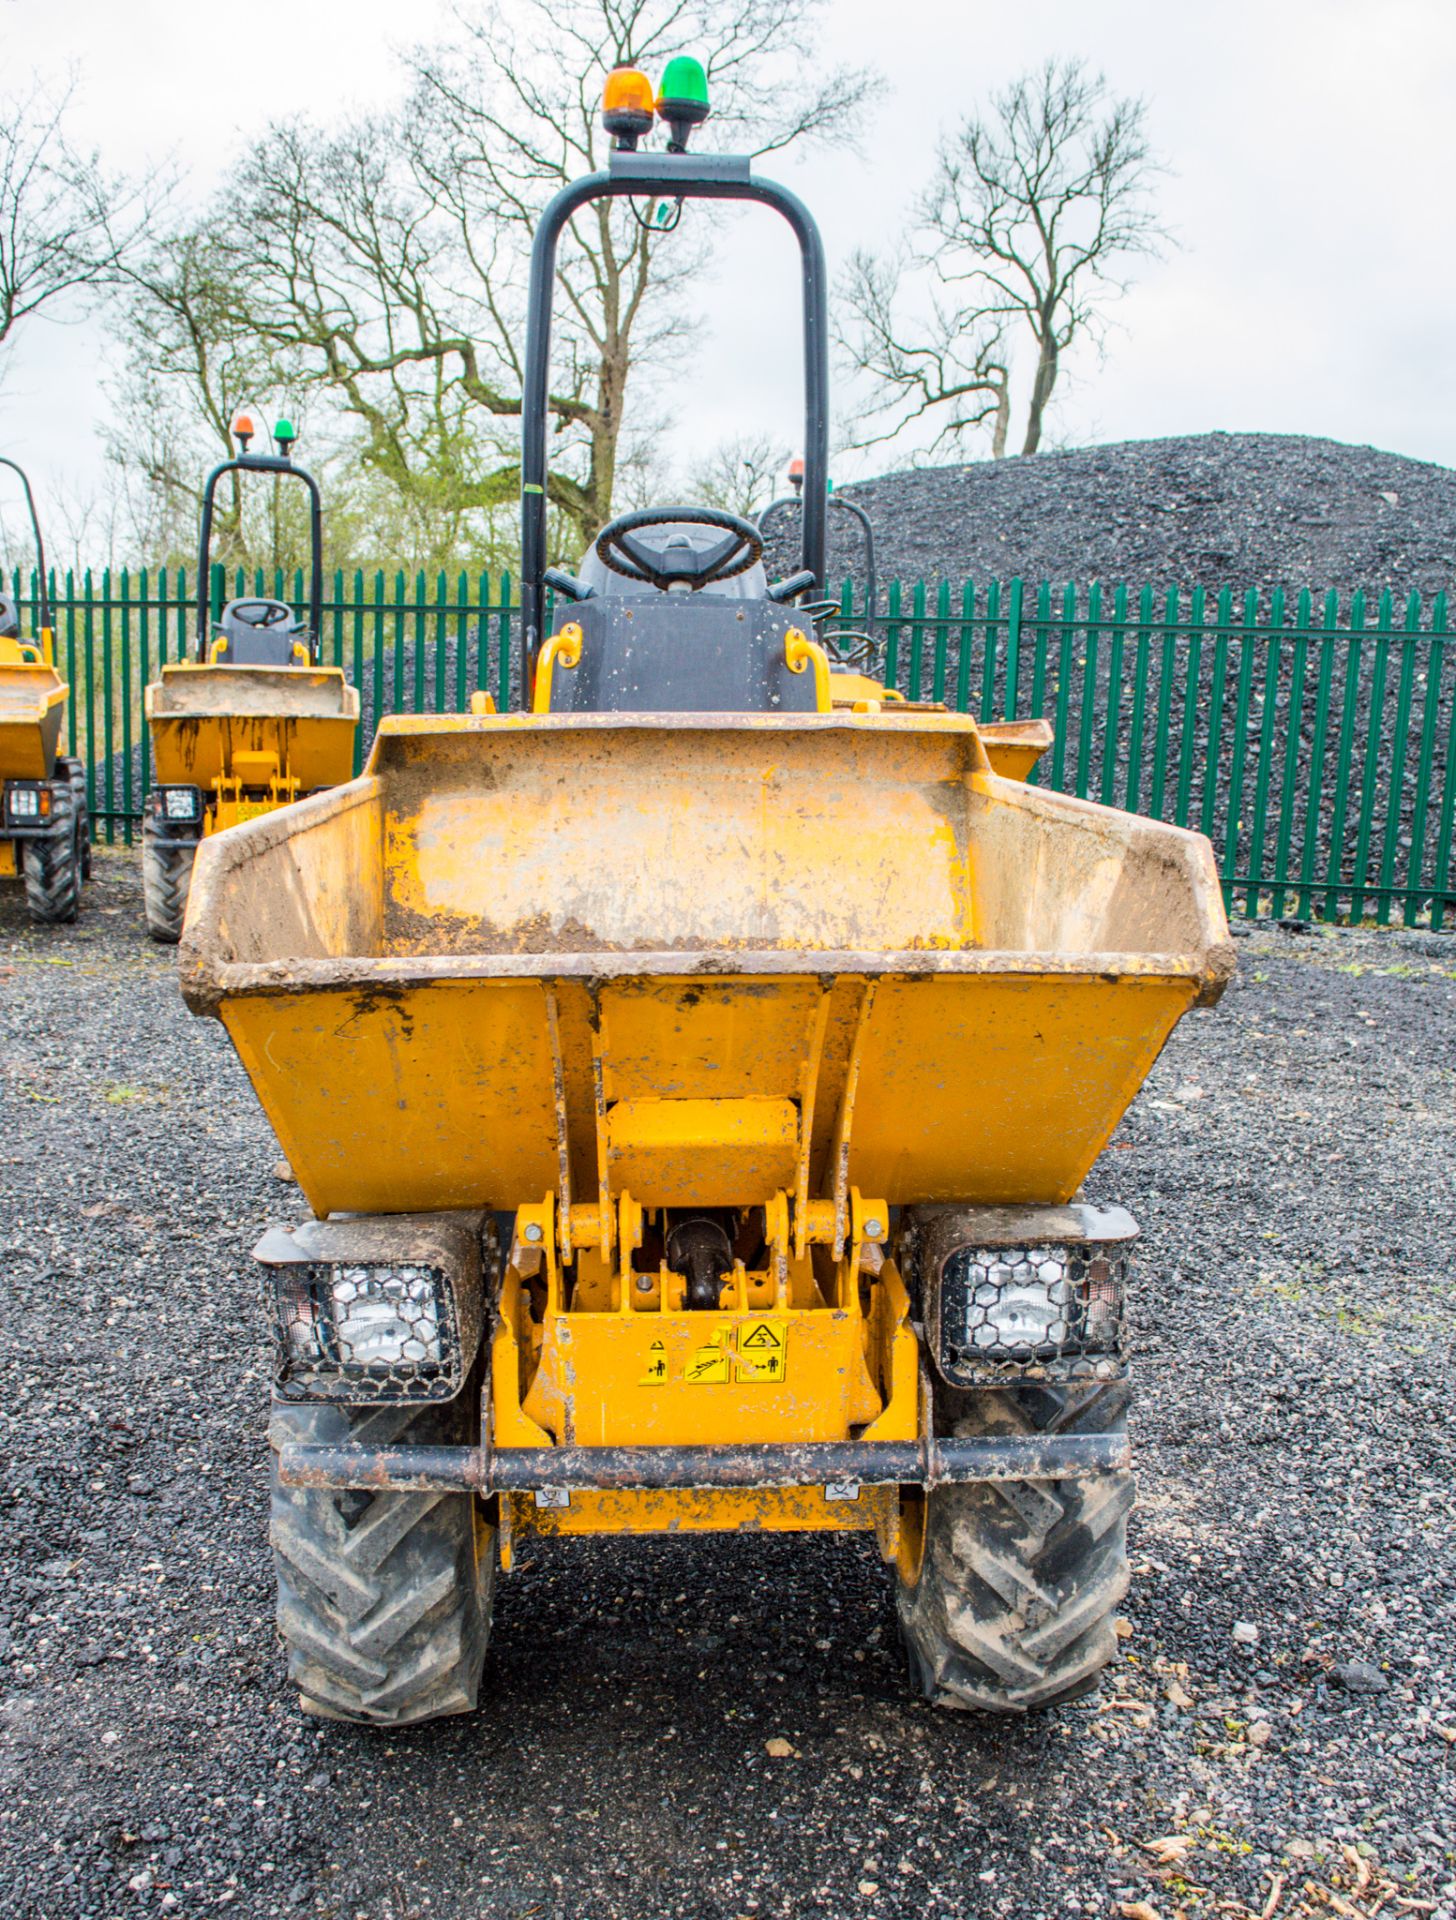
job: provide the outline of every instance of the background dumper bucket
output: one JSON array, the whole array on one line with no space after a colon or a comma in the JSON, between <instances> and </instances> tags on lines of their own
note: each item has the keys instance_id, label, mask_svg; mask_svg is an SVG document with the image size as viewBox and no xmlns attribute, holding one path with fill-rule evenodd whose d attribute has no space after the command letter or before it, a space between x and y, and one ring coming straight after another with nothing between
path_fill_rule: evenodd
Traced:
<instances>
[{"instance_id":1,"label":"background dumper bucket","mask_svg":"<svg viewBox=\"0 0 1456 1920\"><path fill-rule=\"evenodd\" d=\"M754 1203L794 1186L802 1140L810 1194L854 1187L897 1202L1063 1202L1073 1195L1183 1011L1220 993L1233 959L1211 848L1199 835L994 775L971 720L963 715L670 716L397 718L383 723L366 776L203 844L181 958L188 1004L225 1021L306 1196L317 1213L516 1205L573 1183L583 1199L625 1188L646 1205Z\"/></svg>"},{"instance_id":2,"label":"background dumper bucket","mask_svg":"<svg viewBox=\"0 0 1456 1920\"><path fill-rule=\"evenodd\" d=\"M240 762L274 756L278 770L297 780L303 792L336 785L350 778L360 699L339 668L179 664L163 667L160 679L145 690L146 715L151 731L157 782L207 787L219 777L232 777Z\"/></svg>"},{"instance_id":3,"label":"background dumper bucket","mask_svg":"<svg viewBox=\"0 0 1456 1920\"><path fill-rule=\"evenodd\" d=\"M0 665L0 779L46 780L52 778L69 688L51 664L6 662Z\"/></svg>"}]
</instances>

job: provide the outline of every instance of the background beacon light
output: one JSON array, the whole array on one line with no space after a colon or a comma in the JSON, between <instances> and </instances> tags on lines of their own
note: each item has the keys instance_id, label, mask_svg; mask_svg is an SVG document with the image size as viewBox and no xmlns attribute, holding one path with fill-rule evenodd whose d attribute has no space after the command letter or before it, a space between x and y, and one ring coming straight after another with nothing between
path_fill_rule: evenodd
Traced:
<instances>
[{"instance_id":1,"label":"background beacon light","mask_svg":"<svg viewBox=\"0 0 1456 1920\"><path fill-rule=\"evenodd\" d=\"M787 474L788 482L796 493L801 492L804 482L804 475L805 469L803 456L795 456L789 463Z\"/></svg>"},{"instance_id":2,"label":"background beacon light","mask_svg":"<svg viewBox=\"0 0 1456 1920\"><path fill-rule=\"evenodd\" d=\"M290 455L292 447L298 437L296 426L286 417L280 417L273 428L273 436L279 456L287 459Z\"/></svg>"},{"instance_id":3,"label":"background beacon light","mask_svg":"<svg viewBox=\"0 0 1456 1920\"><path fill-rule=\"evenodd\" d=\"M240 413L234 419L231 430L233 435L237 440L242 451L246 453L251 439L254 435L255 429L251 416L245 413Z\"/></svg>"},{"instance_id":4,"label":"background beacon light","mask_svg":"<svg viewBox=\"0 0 1456 1920\"><path fill-rule=\"evenodd\" d=\"M654 102L651 82L644 73L634 68L620 66L607 76L603 94L602 122L620 151L635 151L640 138L651 131L654 121Z\"/></svg>"},{"instance_id":5,"label":"background beacon light","mask_svg":"<svg viewBox=\"0 0 1456 1920\"><path fill-rule=\"evenodd\" d=\"M690 56L680 55L670 60L664 72L656 103L658 115L668 124L670 136L668 146L670 152L685 152L693 128L703 123L710 116L706 74L701 62Z\"/></svg>"}]
</instances>

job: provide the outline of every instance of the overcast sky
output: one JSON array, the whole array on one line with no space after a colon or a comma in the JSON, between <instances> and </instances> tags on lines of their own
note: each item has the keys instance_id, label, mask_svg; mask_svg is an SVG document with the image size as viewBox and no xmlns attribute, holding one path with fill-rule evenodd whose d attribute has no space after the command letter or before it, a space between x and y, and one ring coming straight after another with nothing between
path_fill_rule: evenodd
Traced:
<instances>
[{"instance_id":1,"label":"overcast sky","mask_svg":"<svg viewBox=\"0 0 1456 1920\"><path fill-rule=\"evenodd\" d=\"M1160 203L1182 244L1122 301L1105 354L1073 357L1051 437L1072 444L1223 429L1316 433L1456 465L1456 260L1450 212L1456 156L1456 4L1449 0L1063 0L831 0L825 38L829 58L873 62L885 75L880 106L861 151L774 162L818 213L832 264L856 245L888 243L930 164L936 132L1012 76L1049 56L1085 56L1119 89L1148 98L1152 141L1172 167ZM388 101L399 85L398 38L428 38L445 16L434 0L249 0L245 6L200 6L196 0L0 0L0 67L13 94L31 71L81 71L76 130L114 166L134 169L174 153L201 194L267 113L319 115ZM797 302L792 243L769 214L735 212L716 280L690 418L703 446L750 426L798 441ZM40 482L85 490L101 473L96 428L105 413L104 325L95 314L64 325L36 320L21 335L0 395L0 438Z\"/></svg>"}]
</instances>

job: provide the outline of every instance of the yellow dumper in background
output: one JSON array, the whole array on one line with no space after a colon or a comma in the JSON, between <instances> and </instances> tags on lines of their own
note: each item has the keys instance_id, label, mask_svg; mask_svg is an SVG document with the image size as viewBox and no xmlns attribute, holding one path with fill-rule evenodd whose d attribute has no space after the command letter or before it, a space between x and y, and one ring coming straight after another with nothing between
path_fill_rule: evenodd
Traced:
<instances>
[{"instance_id":1,"label":"yellow dumper in background","mask_svg":"<svg viewBox=\"0 0 1456 1920\"><path fill-rule=\"evenodd\" d=\"M69 691L57 667L44 548L28 478L16 462L0 456L0 463L20 476L36 546L39 603L34 638L22 640L19 608L11 596L0 592L0 878L23 878L29 912L38 923L51 924L73 921L79 912L82 884L90 871L91 859L85 771L81 762L59 753Z\"/></svg>"},{"instance_id":2,"label":"yellow dumper in background","mask_svg":"<svg viewBox=\"0 0 1456 1920\"><path fill-rule=\"evenodd\" d=\"M391 1726L471 1708L477 1699L496 1574L540 1536L830 1529L867 1535L894 1571L912 1676L941 1705L1013 1713L1070 1698L1096 1683L1128 1576L1127 1301L1132 1218L1081 1198L1081 1184L1182 1013L1220 994L1233 961L1211 849L1199 835L1030 786L995 770L975 721L861 693L843 705L804 599L822 592L827 410L825 270L816 227L796 198L728 155L697 162L681 150L705 91L696 62L671 64L658 102L676 150L638 153L654 99L640 74L608 81L611 168L563 190L544 214L533 259L523 418L523 660L531 712L385 720L363 777L206 841L181 950L183 991L193 1011L223 1020L314 1215L264 1236L275 1353L273 1540L280 1629L306 1711ZM572 575L545 566L546 378L555 240L577 208L619 195L754 199L788 218L803 252L808 403L803 569L771 585L754 523L688 506L619 515ZM548 583L562 611L554 632L542 620Z\"/></svg>"},{"instance_id":3,"label":"yellow dumper in background","mask_svg":"<svg viewBox=\"0 0 1456 1920\"><path fill-rule=\"evenodd\" d=\"M322 569L321 503L316 481L290 460L294 431L285 419L275 429L278 456L247 454L253 424L244 416L235 426L243 451L211 472L204 491L198 577L196 660L163 666L159 680L145 690L144 705L152 746L155 785L148 798L143 824L144 903L149 933L160 942L176 943L181 933L197 845L211 834L350 778L359 716L359 693L346 683L342 669L319 665ZM305 627L285 602L258 597L230 601L214 633L207 614L215 488L224 475L235 471L286 473L303 481L310 495L310 618Z\"/></svg>"}]
</instances>

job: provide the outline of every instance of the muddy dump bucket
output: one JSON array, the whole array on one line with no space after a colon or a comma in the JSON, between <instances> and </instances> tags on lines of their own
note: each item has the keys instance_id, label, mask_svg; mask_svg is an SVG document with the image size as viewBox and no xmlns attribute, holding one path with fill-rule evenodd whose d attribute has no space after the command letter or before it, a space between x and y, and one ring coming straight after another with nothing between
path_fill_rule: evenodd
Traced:
<instances>
[{"instance_id":1,"label":"muddy dump bucket","mask_svg":"<svg viewBox=\"0 0 1456 1920\"><path fill-rule=\"evenodd\" d=\"M156 780L207 787L218 777L231 777L239 764L261 764L271 757L305 792L346 782L352 772L354 740L359 718L359 696L338 668L179 664L163 667L160 679L145 690L145 710L152 737Z\"/></svg>"},{"instance_id":2,"label":"muddy dump bucket","mask_svg":"<svg viewBox=\"0 0 1456 1920\"><path fill-rule=\"evenodd\" d=\"M49 664L7 661L0 664L0 779L49 779L53 773L69 689L55 668Z\"/></svg>"},{"instance_id":3,"label":"muddy dump bucket","mask_svg":"<svg viewBox=\"0 0 1456 1920\"><path fill-rule=\"evenodd\" d=\"M859 1188L890 1201L1063 1202L1072 1197L1183 1011L1220 993L1233 959L1212 852L1203 837L993 774L973 723L960 714L395 718L383 724L365 777L206 842L199 852L181 961L188 1004L224 1020L314 1211L509 1207L572 1187L584 1199L627 1191L647 1205L745 1204Z\"/></svg>"}]
</instances>

